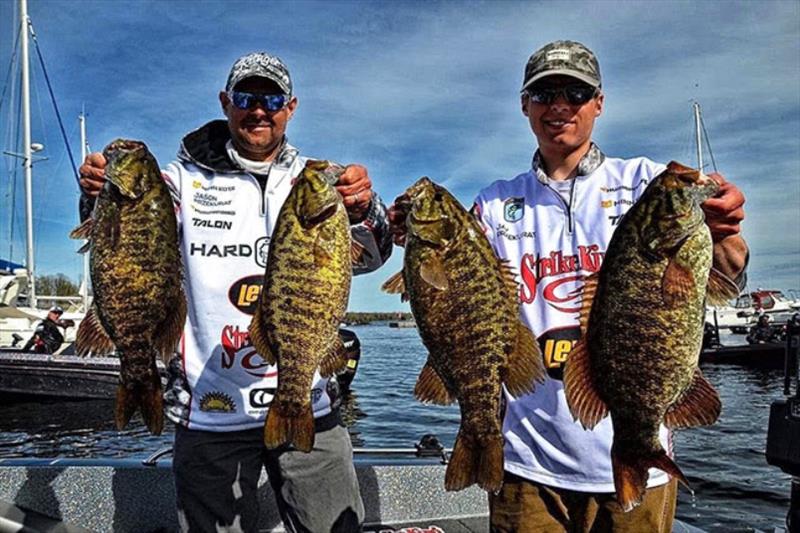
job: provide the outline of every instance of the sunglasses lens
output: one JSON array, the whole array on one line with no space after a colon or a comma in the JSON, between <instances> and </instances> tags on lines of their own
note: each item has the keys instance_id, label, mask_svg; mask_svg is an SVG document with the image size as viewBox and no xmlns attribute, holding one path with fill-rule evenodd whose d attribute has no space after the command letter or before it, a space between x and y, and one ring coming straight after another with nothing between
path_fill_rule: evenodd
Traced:
<instances>
[{"instance_id":1,"label":"sunglasses lens","mask_svg":"<svg viewBox=\"0 0 800 533\"><path fill-rule=\"evenodd\" d=\"M531 100L536 103L545 104L550 104L554 100L555 96L555 92L553 90L538 88L537 90L536 88L528 91L528 95Z\"/></svg>"},{"instance_id":2,"label":"sunglasses lens","mask_svg":"<svg viewBox=\"0 0 800 533\"><path fill-rule=\"evenodd\" d=\"M594 97L596 93L596 89L587 85L573 85L557 88L534 88L528 91L528 96L533 102L548 105L552 103L557 98L562 95L566 98L567 102L571 105L582 105L586 103Z\"/></svg>"},{"instance_id":3,"label":"sunglasses lens","mask_svg":"<svg viewBox=\"0 0 800 533\"><path fill-rule=\"evenodd\" d=\"M259 103L268 111L280 111L286 104L287 100L287 96L282 94L274 95L264 95L241 92L230 92L230 98L236 108L244 110L249 109Z\"/></svg>"},{"instance_id":4,"label":"sunglasses lens","mask_svg":"<svg viewBox=\"0 0 800 533\"><path fill-rule=\"evenodd\" d=\"M584 104L593 98L595 94L595 88L588 86L571 86L565 88L565 92L568 102L574 105Z\"/></svg>"}]
</instances>

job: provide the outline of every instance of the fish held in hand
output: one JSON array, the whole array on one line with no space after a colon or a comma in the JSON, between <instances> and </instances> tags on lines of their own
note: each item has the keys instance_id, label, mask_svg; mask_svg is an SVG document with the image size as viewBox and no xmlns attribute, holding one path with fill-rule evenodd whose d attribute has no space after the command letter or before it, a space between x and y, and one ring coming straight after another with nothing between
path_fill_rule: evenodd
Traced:
<instances>
[{"instance_id":1,"label":"fish held in hand","mask_svg":"<svg viewBox=\"0 0 800 533\"><path fill-rule=\"evenodd\" d=\"M502 485L504 466L500 405L503 383L511 394L521 395L533 390L535 382L543 380L545 374L539 347L531 331L519 321L518 285L508 265L497 257L476 219L444 188L424 177L406 191L395 205L407 212L406 221L407 231L403 270L388 280L383 287L386 292L399 293L409 300L420 334L429 354L415 387L415 395L420 401L440 404L459 403L461 418L459 431L445 475L445 489L459 490L476 483L486 491L498 491Z\"/></svg>"},{"instance_id":2,"label":"fish held in hand","mask_svg":"<svg viewBox=\"0 0 800 533\"><path fill-rule=\"evenodd\" d=\"M138 409L151 433L160 434L163 428L163 403L160 377L156 365L156 358L166 359L172 354L182 332L186 315L186 303L182 285L182 267L174 207L169 191L156 161L144 143L119 138L104 149L106 182L98 197L91 217L72 232L70 237L90 239L81 250L90 252L90 270L94 294L93 306L79 326L76 342L78 355L116 352L120 359L120 383L116 394L115 421L118 429L123 429Z\"/></svg>"},{"instance_id":3,"label":"fish held in hand","mask_svg":"<svg viewBox=\"0 0 800 533\"><path fill-rule=\"evenodd\" d=\"M349 221L341 197L333 185L344 170L341 166L325 161L309 161L296 181L281 209L271 238L263 287L249 329L252 344L265 360L278 366L278 387L267 414L264 437L266 447L272 449L288 444L308 453L313 447L315 435L311 396L312 381L316 370L324 377L331 376L346 364L347 358L345 349L338 334L338 327L344 317L348 301L352 274L351 262L358 247L351 242Z\"/></svg>"},{"instance_id":4,"label":"fish held in hand","mask_svg":"<svg viewBox=\"0 0 800 533\"><path fill-rule=\"evenodd\" d=\"M702 202L714 195L719 187L712 179L691 168L673 162L651 182L641 197L622 219L610 242L600 271L586 278L580 319L582 336L568 356L564 378L565 395L572 414L586 428L592 428L609 413L614 433L611 456L617 501L626 512L640 504L645 490L650 466L660 469L689 486L685 476L659 443L659 428L662 423L669 428L682 428L715 423L721 410L720 397L698 368L703 332L705 301L723 301L738 295L738 288L730 279L712 268L712 240L701 207Z\"/></svg>"}]
</instances>

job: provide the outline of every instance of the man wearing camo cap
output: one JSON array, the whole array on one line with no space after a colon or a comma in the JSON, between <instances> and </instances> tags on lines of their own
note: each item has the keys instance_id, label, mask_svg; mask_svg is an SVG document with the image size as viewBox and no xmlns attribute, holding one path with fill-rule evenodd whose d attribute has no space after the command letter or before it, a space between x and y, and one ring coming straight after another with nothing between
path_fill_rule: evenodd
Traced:
<instances>
[{"instance_id":1,"label":"man wearing camo cap","mask_svg":"<svg viewBox=\"0 0 800 533\"><path fill-rule=\"evenodd\" d=\"M263 444L264 421L277 385L277 368L255 352L246 335L254 308L252 294L257 295L263 279L270 236L293 181L309 160L287 141L286 128L298 105L288 68L277 56L258 51L237 59L218 98L226 120L214 120L183 137L177 159L163 171L173 196L180 228L188 311L178 356L169 365L170 380L165 395L167 414L176 427L173 464L179 521L183 531L257 531L259 516L257 490L261 469L265 467L287 532L358 532L365 515L353 464L350 438L339 417L340 394L335 379L320 378L318 372L309 394L312 398L316 436L313 451L306 453L287 447L269 451ZM392 251L384 205L374 192L365 167L350 164L336 185L350 217L352 237L365 248L360 261L353 265L355 275L379 268ZM90 154L81 167L82 215L86 216L104 181L105 158L100 154Z\"/></svg>"},{"instance_id":2,"label":"man wearing camo cap","mask_svg":"<svg viewBox=\"0 0 800 533\"><path fill-rule=\"evenodd\" d=\"M619 218L640 196L647 183L666 167L645 158L621 159L606 156L592 140L594 122L602 114L604 103L600 70L595 54L580 42L556 40L535 52L526 63L521 90L521 109L538 143L528 170L511 179L494 182L479 193L473 208L500 259L507 260L520 277L519 301L521 318L538 338L548 376L532 393L517 397L504 393L505 480L500 492L489 495L492 532L504 533L618 531L671 532L677 488L665 473L653 470L642 504L626 514L615 502L611 460L612 426L608 416L591 430L585 430L573 419L563 393L563 367L571 347L579 335L580 290L585 277L598 268ZM718 196L703 204L714 241L715 266L743 286L747 248L739 232L744 197L733 184L724 183ZM389 214L396 243L404 242L404 212L395 204ZM662 445L669 451L668 432L662 428Z\"/></svg>"}]
</instances>

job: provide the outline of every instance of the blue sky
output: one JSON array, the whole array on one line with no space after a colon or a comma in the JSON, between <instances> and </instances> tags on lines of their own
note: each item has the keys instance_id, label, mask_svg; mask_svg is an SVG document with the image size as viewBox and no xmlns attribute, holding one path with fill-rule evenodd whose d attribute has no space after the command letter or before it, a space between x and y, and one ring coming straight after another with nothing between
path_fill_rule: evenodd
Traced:
<instances>
[{"instance_id":1,"label":"blue sky","mask_svg":"<svg viewBox=\"0 0 800 533\"><path fill-rule=\"evenodd\" d=\"M79 149L77 115L85 105L90 146L96 151L118 136L144 140L164 166L173 158L183 134L221 115L217 98L232 62L246 51L268 50L282 57L291 70L300 106L289 128L289 139L307 155L367 165L376 189L388 203L423 174L445 185L468 206L479 189L496 179L512 177L528 168L535 141L518 106L523 67L530 53L548 41L566 38L583 42L598 54L604 81L605 109L595 128L595 140L606 153L620 157L647 156L658 161L680 160L694 165L691 100L700 101L718 169L745 192L747 199L744 233L751 248L750 287L800 288L800 2L727 2L508 2L241 2L28 0L28 8L74 151ZM36 257L38 274L65 273L77 281L82 265L67 234L77 222L77 189L33 50L33 141L45 144L47 160L34 165ZM0 170L0 257L23 261L22 173L18 171L15 192L9 177L17 161L4 156ZM387 265L353 283L352 310L405 310L398 298L380 293L380 283L400 268L402 252L398 248ZM4 88L16 33L17 1L0 0L0 71ZM7 100L3 102L0 133L3 150L13 150Z\"/></svg>"}]
</instances>

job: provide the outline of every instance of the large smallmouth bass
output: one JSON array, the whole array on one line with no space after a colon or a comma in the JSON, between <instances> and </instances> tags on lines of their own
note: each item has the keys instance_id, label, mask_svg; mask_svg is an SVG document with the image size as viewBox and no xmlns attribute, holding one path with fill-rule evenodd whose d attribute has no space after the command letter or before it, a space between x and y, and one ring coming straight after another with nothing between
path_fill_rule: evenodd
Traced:
<instances>
[{"instance_id":1,"label":"large smallmouth bass","mask_svg":"<svg viewBox=\"0 0 800 533\"><path fill-rule=\"evenodd\" d=\"M502 485L504 466L500 408L503 383L514 396L532 391L535 381L544 380L544 370L539 348L531 331L520 322L517 296L518 286L508 265L496 257L477 220L444 188L423 177L400 197L398 205L407 211L407 232L403 270L384 283L384 291L401 294L408 299L424 344L430 353L417 381L414 394L420 401L442 404L458 401L461 413L461 423L445 477L445 489L459 490L476 483L486 491L498 491Z\"/></svg>"},{"instance_id":2,"label":"large smallmouth bass","mask_svg":"<svg viewBox=\"0 0 800 533\"><path fill-rule=\"evenodd\" d=\"M611 456L617 501L626 512L640 503L646 487L649 467L661 469L688 485L687 479L659 443L659 428L662 423L671 429L713 424L719 416L721 404L717 393L698 368L703 332L705 301L720 302L736 296L739 290L732 281L712 268L712 241L700 204L717 192L719 185L710 178L692 169L673 162L651 182L641 197L622 219L609 244L601 270L586 279L581 324L583 335L567 358L564 378L565 394L573 416L587 428L592 428L609 413L614 433Z\"/></svg>"},{"instance_id":3,"label":"large smallmouth bass","mask_svg":"<svg viewBox=\"0 0 800 533\"><path fill-rule=\"evenodd\" d=\"M181 335L186 315L186 303L182 286L182 267L174 205L155 159L142 142L118 139L104 149L106 182L98 197L91 217L71 233L72 238L89 238L90 269L94 295L93 306L79 327L76 341L78 354L116 352L121 362L120 382L116 396L115 421L119 429L125 428L136 409L140 410L146 425L152 434L160 434L163 428L163 407L161 383L156 364L156 357L166 359L171 356Z\"/></svg>"},{"instance_id":4,"label":"large smallmouth bass","mask_svg":"<svg viewBox=\"0 0 800 533\"><path fill-rule=\"evenodd\" d=\"M249 329L251 343L269 364L278 364L278 388L268 410L264 438L266 447L272 449L285 444L293 444L295 448L307 452L311 451L315 438L311 396L311 387L316 369L326 378L346 364L347 358L345 349L338 334L338 327L345 315L352 276L352 256L355 245L351 243L349 220L341 198L333 185L345 168L325 161L309 161L296 181L281 209L271 238L263 287Z\"/></svg>"}]
</instances>

